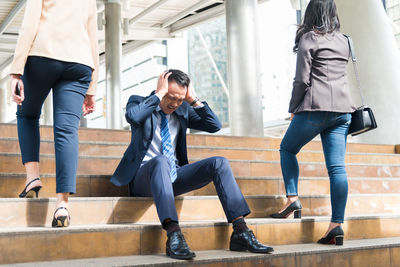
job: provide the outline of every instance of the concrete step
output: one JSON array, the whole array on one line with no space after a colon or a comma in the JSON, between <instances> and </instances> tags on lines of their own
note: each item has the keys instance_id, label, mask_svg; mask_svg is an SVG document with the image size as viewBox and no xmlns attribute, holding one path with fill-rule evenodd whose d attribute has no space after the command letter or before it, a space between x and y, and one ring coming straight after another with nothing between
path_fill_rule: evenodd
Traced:
<instances>
[{"instance_id":1,"label":"concrete step","mask_svg":"<svg viewBox=\"0 0 400 267\"><path fill-rule=\"evenodd\" d=\"M188 155L192 158L205 158L211 156L209 155L222 156L232 160L249 160L272 161L280 161L280 154L278 149L243 148L227 147L218 147L188 146ZM400 154L378 153L356 152L346 152L346 163L365 163L400 164ZM325 162L324 153L320 150L303 150L297 155L298 161L307 162Z\"/></svg>"},{"instance_id":2,"label":"concrete step","mask_svg":"<svg viewBox=\"0 0 400 267\"><path fill-rule=\"evenodd\" d=\"M95 225L73 226L62 229L55 229L47 227L13 228L0 228L0 242L2 263L8 264L20 262L49 261L67 259L92 258L104 257L142 255L165 252L166 235L158 224L131 224L127 225ZM299 220L247 219L247 223L261 242L272 245L302 244L316 242L324 233L329 223L329 218L312 217ZM312 244L306 251L322 250L328 253L339 249L347 249L347 253L351 251L350 247L353 243L347 240L396 237L400 237L400 229L398 225L400 219L399 215L375 216L358 216L348 217L343 226L345 234L345 245L341 247ZM229 239L231 232L231 228L225 221L212 221L210 222L191 222L181 223L182 230L190 247L195 251L206 250L227 249L229 245ZM397 256L400 251L396 250L393 256ZM329 265L317 265L313 262L314 266L331 266ZM370 243L369 247L378 245ZM241 257L246 254L239 253ZM279 246L276 251L279 253ZM400 242L397 238L396 243ZM266 257L274 257L270 255ZM311 266L307 264L303 266ZM311 261L312 257L307 262Z\"/></svg>"},{"instance_id":3,"label":"concrete step","mask_svg":"<svg viewBox=\"0 0 400 267\"><path fill-rule=\"evenodd\" d=\"M131 137L130 131L124 130L97 129L89 128L79 128L78 135L79 133L79 140L84 141L92 141L125 142L129 142ZM17 128L16 124L0 124L0 129L1 137L7 137L16 138L18 137ZM53 134L53 128L50 126L40 126L40 137L43 139L53 139L54 135Z\"/></svg>"},{"instance_id":4,"label":"concrete step","mask_svg":"<svg viewBox=\"0 0 400 267\"><path fill-rule=\"evenodd\" d=\"M110 175L77 175L77 193L71 197L104 197L129 196L128 186L120 187L115 186L109 182ZM392 193L396 193L400 192L400 178L350 177L348 180L350 194ZM244 195L282 195L286 194L282 177L236 177L236 180ZM25 186L25 179L26 175L22 173L18 174L12 173L0 173L0 198L16 198ZM301 177L299 180L299 192L304 195L317 195L330 193L330 183L328 177ZM54 174L42 174L41 177L43 187L40 192L40 197L56 197L56 180ZM216 195L215 186L212 183L200 189L190 192L184 195L198 196L207 195Z\"/></svg>"},{"instance_id":5,"label":"concrete step","mask_svg":"<svg viewBox=\"0 0 400 267\"><path fill-rule=\"evenodd\" d=\"M98 156L94 157L88 156L79 156L78 170L78 174L101 175L111 175L116 168L121 158L120 157L104 156ZM20 154L16 153L0 153L0 172L5 173L21 173L25 171L24 167L21 160ZM40 154L40 169L41 173L55 173L55 156L52 154Z\"/></svg>"},{"instance_id":6,"label":"concrete step","mask_svg":"<svg viewBox=\"0 0 400 267\"><path fill-rule=\"evenodd\" d=\"M343 246L326 246L313 243L292 245L284 245L274 246L274 253L267 255L257 254L245 252L234 252L226 249L222 250L214 250L196 251L196 259L189 261L176 260L165 256L165 254L142 255L86 259L76 260L52 261L29 263L16 264L11 266L20 267L32 267L36 266L49 267L55 266L62 267L79 267L84 266L88 267L123 266L150 266L154 267L161 266L165 267L184 266L207 266L211 267L220 266L230 266L234 267L253 266L280 266L291 267L314 266L318 267L322 266L339 267L372 266L378 266L395 267L400 266L400 239L397 237L391 238L382 238L355 240L347 240Z\"/></svg>"},{"instance_id":7,"label":"concrete step","mask_svg":"<svg viewBox=\"0 0 400 267\"><path fill-rule=\"evenodd\" d=\"M240 137L216 135L204 134L188 134L187 139L188 145L194 146L231 147L258 148L280 149L278 148L282 139L265 137L261 138L251 137ZM90 128L79 128L79 141L86 141L115 142L130 143L131 134L130 131L124 130L94 129ZM359 152L382 153L387 153L391 154L395 153L395 145L366 144L348 143L347 148L347 152ZM15 124L0 124L0 129L1 137L6 138L17 138L17 129ZM51 140L53 139L53 127L45 126L40 127L41 138ZM321 142L317 141L312 141L303 148L306 150L322 150Z\"/></svg>"},{"instance_id":8,"label":"concrete step","mask_svg":"<svg viewBox=\"0 0 400 267\"><path fill-rule=\"evenodd\" d=\"M222 156L234 160L262 160L269 161L273 160L280 161L279 149L253 148L238 147L198 146L188 146L188 156L194 158L204 158L212 156ZM79 154L82 156L107 156L122 157L129 143L119 142L81 141L79 147ZM346 155L346 163L365 163L400 164L400 154L386 153L348 152ZM298 160L308 162L325 162L324 156L322 150L304 150L298 154ZM18 138L0 138L0 152L20 153ZM40 150L42 154L54 154L54 140L42 139Z\"/></svg>"},{"instance_id":9,"label":"concrete step","mask_svg":"<svg viewBox=\"0 0 400 267\"><path fill-rule=\"evenodd\" d=\"M106 197L129 196L128 186L118 187L109 182L110 178L110 175L77 175L77 192L71 197ZM18 196L25 187L25 182L26 174L22 173L0 173L0 198L14 198ZM54 174L41 174L41 179L43 186L39 194L40 198L47 197L56 197L56 179Z\"/></svg>"},{"instance_id":10,"label":"concrete step","mask_svg":"<svg viewBox=\"0 0 400 267\"><path fill-rule=\"evenodd\" d=\"M279 148L282 139L278 138L264 137L260 138L254 137L245 137L229 136L198 134L188 134L187 139L188 145L196 146L227 147L259 148L264 149L279 149ZM379 153L386 153L391 154L395 153L395 146L393 145L367 144L363 144L348 142L347 147L347 152L356 152ZM322 150L321 142L315 139L302 148L305 150Z\"/></svg>"},{"instance_id":11,"label":"concrete step","mask_svg":"<svg viewBox=\"0 0 400 267\"><path fill-rule=\"evenodd\" d=\"M72 197L69 202L71 216L73 225L135 223L155 222L159 221L153 199L145 197L92 197L88 198ZM50 225L55 207L56 198L23 199L13 198L0 198L0 227L48 226ZM205 220L222 220L226 218L219 200L217 196L178 196L175 202L180 221ZM400 208L400 194L349 194L347 204L346 215L370 214L389 214L398 212ZM268 218L271 213L277 212L287 199L283 196L273 196L264 195L260 196L245 196L251 211L249 218ZM302 195L300 199L303 207L302 216L327 216L331 214L330 195L320 195L306 196Z\"/></svg>"},{"instance_id":12,"label":"concrete step","mask_svg":"<svg viewBox=\"0 0 400 267\"><path fill-rule=\"evenodd\" d=\"M79 154L83 156L110 156L121 157L125 151L129 143L125 142L111 142L89 141L80 141L79 148ZM0 152L20 153L19 143L17 138L0 138ZM48 154L52 155L55 153L54 146L54 141L47 139L42 139L40 146L40 152L43 154Z\"/></svg>"},{"instance_id":13,"label":"concrete step","mask_svg":"<svg viewBox=\"0 0 400 267\"><path fill-rule=\"evenodd\" d=\"M244 195L285 195L286 193L283 180L281 177L236 177L236 180ZM396 193L400 192L400 178L392 178L350 177L348 180L350 194L360 194L383 193ZM300 194L311 195L330 194L330 183L328 177L300 177L298 186ZM189 193L187 195L216 195L215 187L211 184L207 185L207 186Z\"/></svg>"},{"instance_id":14,"label":"concrete step","mask_svg":"<svg viewBox=\"0 0 400 267\"><path fill-rule=\"evenodd\" d=\"M279 161L247 160L229 160L235 176L281 176L281 170ZM349 177L400 177L400 165L396 164L356 163L350 163L345 166ZM79 156L78 174L107 175L111 175L114 171L120 161L120 157L106 156ZM21 162L20 154L16 153L3 153L0 153L0 172L17 173L23 172L24 168ZM306 177L326 177L327 173L324 162L299 162L300 175ZM54 155L46 154L40 154L40 169L42 173L55 173L55 160ZM201 158L189 158L190 162L198 161Z\"/></svg>"}]
</instances>

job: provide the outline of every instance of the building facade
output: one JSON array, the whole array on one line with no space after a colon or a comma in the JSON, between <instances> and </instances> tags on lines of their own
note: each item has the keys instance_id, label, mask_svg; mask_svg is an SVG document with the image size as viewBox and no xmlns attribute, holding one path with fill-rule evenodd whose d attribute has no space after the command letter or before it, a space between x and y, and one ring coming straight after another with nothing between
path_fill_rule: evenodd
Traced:
<instances>
[{"instance_id":1,"label":"building facade","mask_svg":"<svg viewBox=\"0 0 400 267\"><path fill-rule=\"evenodd\" d=\"M400 4L400 0L385 0L384 3L388 16L396 26L400 29ZM400 30L394 34L399 47L400 49Z\"/></svg>"}]
</instances>

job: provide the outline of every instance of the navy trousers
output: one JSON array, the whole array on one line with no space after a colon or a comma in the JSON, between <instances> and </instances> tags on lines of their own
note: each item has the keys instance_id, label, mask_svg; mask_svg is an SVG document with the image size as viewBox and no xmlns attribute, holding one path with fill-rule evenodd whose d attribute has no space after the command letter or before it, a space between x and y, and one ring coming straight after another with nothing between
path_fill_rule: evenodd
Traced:
<instances>
[{"instance_id":1,"label":"navy trousers","mask_svg":"<svg viewBox=\"0 0 400 267\"><path fill-rule=\"evenodd\" d=\"M237 217L249 215L250 210L240 190L232 173L228 160L222 157L212 157L190 164L185 165L177 168L177 178L172 184L170 177L170 166L167 158L163 155L159 155L145 163L139 170L135 178L131 184L131 192L134 196L153 197L161 224L168 218L174 221L178 222L178 218L174 200L174 196L180 195L202 187L213 181L219 198L229 223Z\"/></svg>"},{"instance_id":2,"label":"navy trousers","mask_svg":"<svg viewBox=\"0 0 400 267\"><path fill-rule=\"evenodd\" d=\"M78 160L78 130L80 118L82 111L82 104L91 80L92 69L88 66L77 63L65 62L48 58L36 56L29 56L27 60L22 78L24 86L25 99L17 110L17 118L19 142L22 156L22 163L31 162L39 162L40 139L39 126L39 120L42 106L51 89L53 94L53 111L55 151L56 163L56 193L67 192L76 193L76 175Z\"/></svg>"}]
</instances>

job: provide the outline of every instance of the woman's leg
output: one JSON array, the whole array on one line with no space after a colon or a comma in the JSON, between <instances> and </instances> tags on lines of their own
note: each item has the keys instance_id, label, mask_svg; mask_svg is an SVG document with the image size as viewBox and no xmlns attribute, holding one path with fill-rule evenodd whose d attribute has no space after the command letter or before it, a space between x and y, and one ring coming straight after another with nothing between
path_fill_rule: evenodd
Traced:
<instances>
[{"instance_id":1,"label":"woman's leg","mask_svg":"<svg viewBox=\"0 0 400 267\"><path fill-rule=\"evenodd\" d=\"M56 207L68 207L68 195L76 193L76 177L78 162L78 131L80 118L82 111L82 106L86 92L90 82L91 76L91 69L84 65L73 63L64 63L65 68L61 77L53 89L54 130L56 165L56 184L57 202ZM55 217L67 215L66 209L59 209L55 215Z\"/></svg>"},{"instance_id":2,"label":"woman's leg","mask_svg":"<svg viewBox=\"0 0 400 267\"><path fill-rule=\"evenodd\" d=\"M26 184L27 184L34 179L39 177L39 159L40 143L39 120L42 106L51 88L52 84L57 78L55 74L57 68L48 63L48 60L40 57L28 57L22 78L24 85L24 89L25 99L22 103L22 105L17 107L17 122L19 142L21 151L22 161L25 167L27 176L26 179ZM38 180L29 185L26 191L28 191L32 188L38 186L42 186L42 182Z\"/></svg>"},{"instance_id":3,"label":"woman's leg","mask_svg":"<svg viewBox=\"0 0 400 267\"><path fill-rule=\"evenodd\" d=\"M280 160L282 173L285 185L286 193L288 200L287 202L280 212L284 210L292 203L298 199L298 189L299 167L296 156L300 149L309 142L324 129L327 118L327 112L302 112L295 115L280 145Z\"/></svg>"},{"instance_id":4,"label":"woman's leg","mask_svg":"<svg viewBox=\"0 0 400 267\"><path fill-rule=\"evenodd\" d=\"M330 180L331 203L332 213L331 222L325 236L334 228L341 225L344 220L345 209L347 200L348 190L347 174L345 168L345 158L348 129L351 121L351 114L342 114L338 113L335 124L322 132L321 137L325 158L327 168Z\"/></svg>"}]
</instances>

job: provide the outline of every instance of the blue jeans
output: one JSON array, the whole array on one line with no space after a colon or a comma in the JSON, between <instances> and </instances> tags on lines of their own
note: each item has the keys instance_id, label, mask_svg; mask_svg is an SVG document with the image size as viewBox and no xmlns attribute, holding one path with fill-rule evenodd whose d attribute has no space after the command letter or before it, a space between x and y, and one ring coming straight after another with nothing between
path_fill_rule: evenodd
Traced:
<instances>
[{"instance_id":1,"label":"blue jeans","mask_svg":"<svg viewBox=\"0 0 400 267\"><path fill-rule=\"evenodd\" d=\"M287 196L298 196L298 190L299 168L296 156L300 149L309 142L316 136L320 134L327 168L330 180L331 203L332 213L331 222L343 223L348 191L347 175L345 168L345 162L346 144L348 131L351 120L351 113L321 112L302 112L295 115L281 143L280 148L281 167Z\"/></svg>"},{"instance_id":2,"label":"blue jeans","mask_svg":"<svg viewBox=\"0 0 400 267\"><path fill-rule=\"evenodd\" d=\"M38 56L29 56L27 60L22 78L24 85L24 89L25 99L17 109L17 120L19 141L23 165L27 162L39 162L40 137L39 128L39 120L42 106L51 89L53 94L54 137L55 145L56 169L56 192L61 193L66 192L75 193L76 189L76 173L78 161L78 130L80 118L82 111L82 104L91 80L92 69L88 66L76 63L66 62Z\"/></svg>"}]
</instances>

